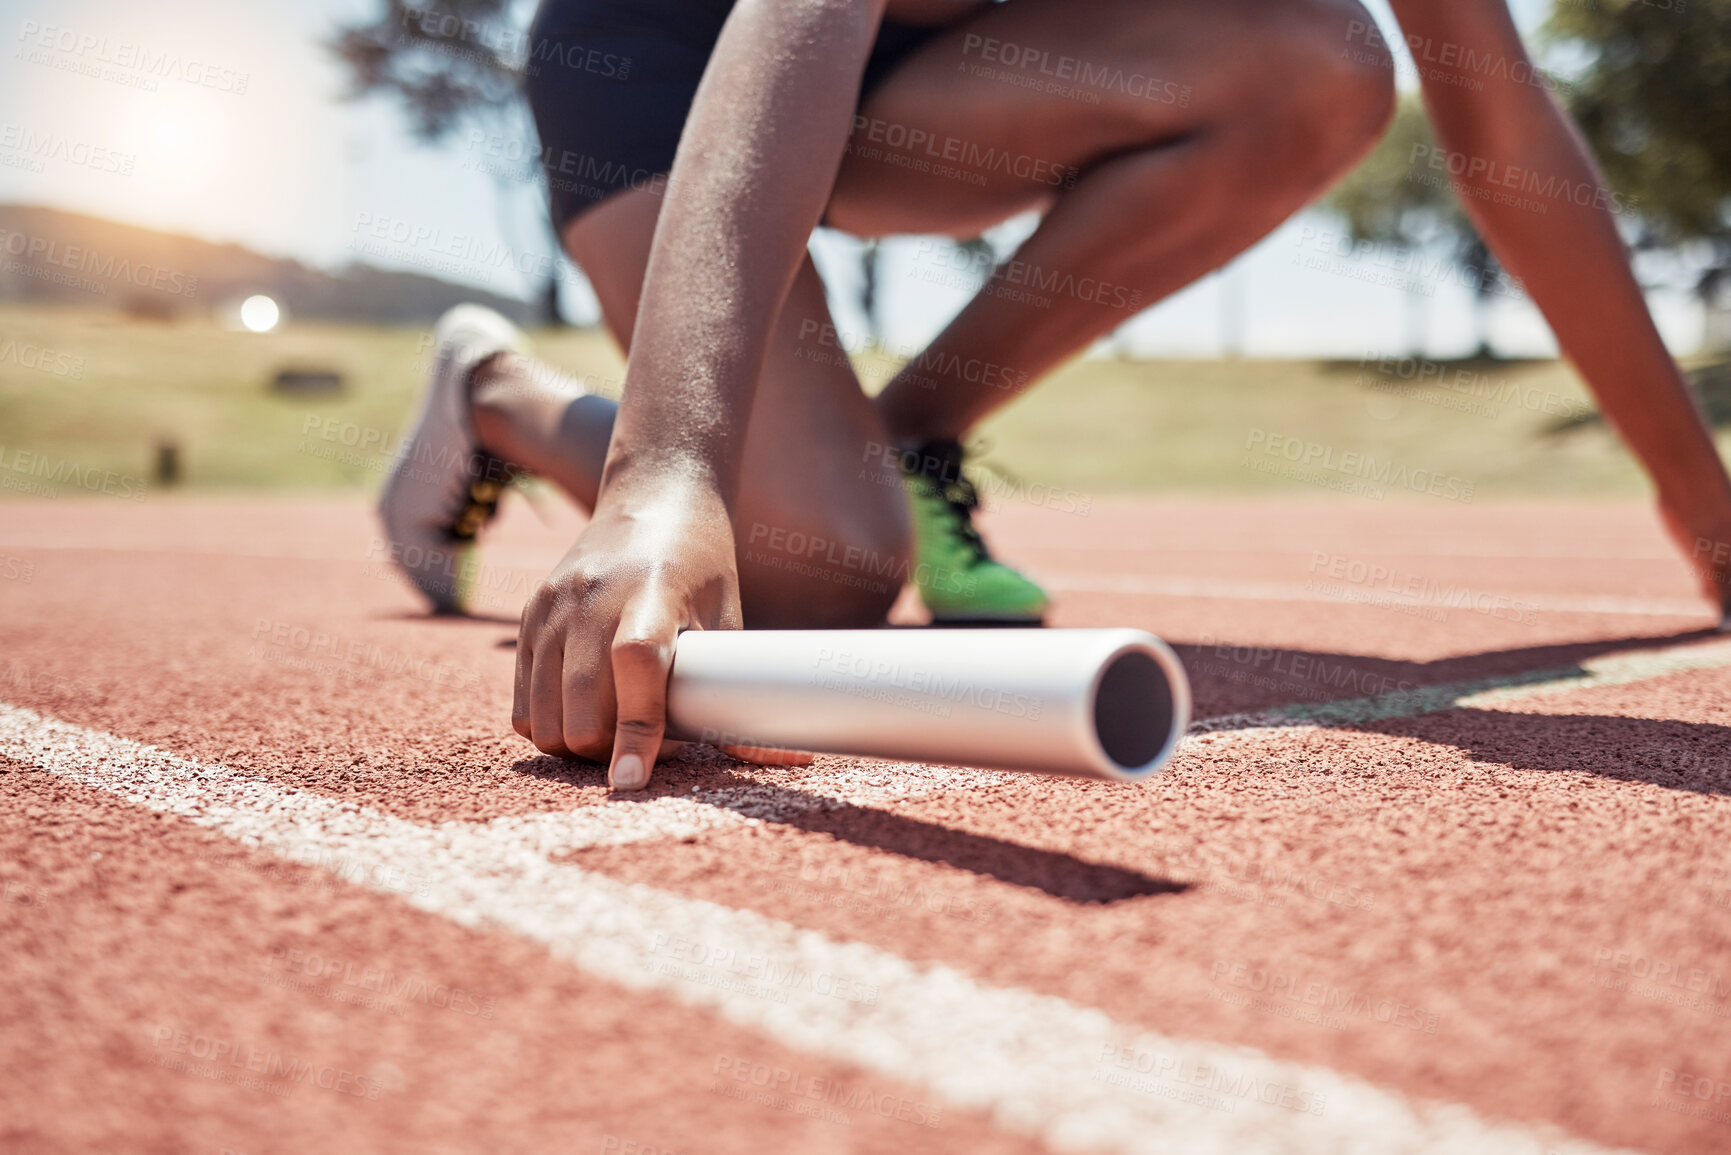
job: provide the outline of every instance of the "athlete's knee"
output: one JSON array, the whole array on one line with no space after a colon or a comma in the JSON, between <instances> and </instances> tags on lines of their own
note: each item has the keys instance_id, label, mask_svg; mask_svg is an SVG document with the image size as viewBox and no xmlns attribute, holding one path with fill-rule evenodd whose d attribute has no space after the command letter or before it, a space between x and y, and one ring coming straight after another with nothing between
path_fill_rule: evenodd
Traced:
<instances>
[{"instance_id":1,"label":"athlete's knee","mask_svg":"<svg viewBox=\"0 0 1731 1155\"><path fill-rule=\"evenodd\" d=\"M816 576L839 592L831 606L844 616L880 621L909 577L912 553L910 522L906 496L899 471L891 461L862 467L854 502L831 521L832 535L821 551L812 546L806 547L815 560L820 560L824 571Z\"/></svg>"},{"instance_id":2,"label":"athlete's knee","mask_svg":"<svg viewBox=\"0 0 1731 1155\"><path fill-rule=\"evenodd\" d=\"M862 628L881 624L910 574L910 529L905 496L897 474L888 474L888 485L870 484L881 471L869 465L860 470L861 490L846 501L834 501L819 514L810 509L799 515L769 512L744 516L735 528L742 601L748 626L755 628Z\"/></svg>"},{"instance_id":3,"label":"athlete's knee","mask_svg":"<svg viewBox=\"0 0 1731 1155\"><path fill-rule=\"evenodd\" d=\"M1282 0L1291 4L1291 18L1302 23L1302 31L1285 38L1280 52L1286 57L1284 70L1294 86L1291 114L1304 118L1317 145L1331 153L1347 153L1354 159L1378 139L1392 118L1396 102L1393 57L1373 18L1356 0Z\"/></svg>"},{"instance_id":4,"label":"athlete's knee","mask_svg":"<svg viewBox=\"0 0 1731 1155\"><path fill-rule=\"evenodd\" d=\"M908 542L889 533L851 526L819 533L767 531L756 544L741 543L739 550L741 600L748 628L869 628L882 623L909 575Z\"/></svg>"}]
</instances>

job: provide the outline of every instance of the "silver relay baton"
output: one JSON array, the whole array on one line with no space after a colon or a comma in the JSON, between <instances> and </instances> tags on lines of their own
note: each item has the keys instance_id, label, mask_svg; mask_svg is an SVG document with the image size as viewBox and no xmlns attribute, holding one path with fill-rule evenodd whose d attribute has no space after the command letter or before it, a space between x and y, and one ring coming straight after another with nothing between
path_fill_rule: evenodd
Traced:
<instances>
[{"instance_id":1,"label":"silver relay baton","mask_svg":"<svg viewBox=\"0 0 1731 1155\"><path fill-rule=\"evenodd\" d=\"M1155 775L1175 750L1189 723L1190 688L1182 665L1166 643L1141 630L1121 629L897 629L825 631L686 631L678 639L667 695L668 737L718 745L754 746L1131 781Z\"/></svg>"}]
</instances>

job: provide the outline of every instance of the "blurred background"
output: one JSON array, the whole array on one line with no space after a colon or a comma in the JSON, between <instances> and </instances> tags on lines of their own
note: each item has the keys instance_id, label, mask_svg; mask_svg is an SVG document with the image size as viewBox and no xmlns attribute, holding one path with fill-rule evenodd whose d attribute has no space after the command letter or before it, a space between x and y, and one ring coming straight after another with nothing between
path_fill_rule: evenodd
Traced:
<instances>
[{"instance_id":1,"label":"blurred background","mask_svg":"<svg viewBox=\"0 0 1731 1155\"><path fill-rule=\"evenodd\" d=\"M561 257L549 228L533 126L516 92L533 0L309 0L292 6L173 0L141 6L110 0L0 0L6 67L0 71L0 498L53 499L85 491L91 469L132 478L131 497L173 490L366 489L381 482L425 370L429 323L453 302L482 300L533 329L541 353L613 395L624 371L583 274ZM1533 306L1495 265L1438 173L1421 161L1429 141L1413 63L1382 0L1367 1L1399 59L1400 112L1386 141L1342 186L1228 267L1141 314L982 427L974 449L1001 478L1082 491L1319 492L1300 481L1244 467L1244 448L1253 429L1391 456L1474 482L1475 497L1643 494L1645 483L1600 422ZM1518 26L1603 163L1654 314L1717 426L1731 422L1731 0L1512 0ZM844 344L872 388L938 330L1035 224L1020 218L966 242L902 237L871 244L821 229L813 241Z\"/></svg>"}]
</instances>

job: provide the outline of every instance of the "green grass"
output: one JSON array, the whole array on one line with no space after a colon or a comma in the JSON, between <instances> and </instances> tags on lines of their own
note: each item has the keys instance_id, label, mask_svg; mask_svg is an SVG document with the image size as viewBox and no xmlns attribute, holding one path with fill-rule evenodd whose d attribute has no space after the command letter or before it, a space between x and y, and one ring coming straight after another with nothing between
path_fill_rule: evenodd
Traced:
<instances>
[{"instance_id":1,"label":"green grass","mask_svg":"<svg viewBox=\"0 0 1731 1155\"><path fill-rule=\"evenodd\" d=\"M1488 405L1491 415L1454 408L1451 403L1484 406L1486 401L1452 390L1422 385L1401 396L1375 387L1409 384L1356 365L1313 362L1092 362L1070 365L1050 381L1044 394L994 416L979 432L1008 467L1041 479L1051 473L1076 490L1153 489L1196 491L1319 492L1302 483L1245 467L1246 458L1275 466L1286 459L1266 448L1286 449L1297 440L1312 457L1331 452L1335 462L1356 453L1473 483L1475 496L1638 492L1641 483L1632 461L1599 427L1558 438L1542 433L1553 417L1519 405ZM1467 389L1476 381L1542 403L1585 405L1585 396L1568 369L1553 363L1468 367Z\"/></svg>"},{"instance_id":2,"label":"green grass","mask_svg":"<svg viewBox=\"0 0 1731 1155\"><path fill-rule=\"evenodd\" d=\"M1593 412L1589 396L1571 369L1559 361L1432 362L1432 377L1420 384L1415 361L1383 371L1377 363L1314 361L1141 361L1090 359L1074 361L981 424L974 439L987 466L1018 479L1089 492L1257 493L1316 496L1331 491L1245 466L1247 457L1276 465L1285 459L1259 452L1274 435L1321 447L1339 461L1351 452L1473 483L1474 500L1514 497L1632 496L1649 492L1642 472ZM862 357L862 377L875 385L894 372L893 362ZM1731 452L1731 433L1720 431L1721 452Z\"/></svg>"},{"instance_id":3,"label":"green grass","mask_svg":"<svg viewBox=\"0 0 1731 1155\"><path fill-rule=\"evenodd\" d=\"M1373 387L1404 382L1351 362L1077 360L986 422L977 434L987 466L1021 479L1087 492L1164 491L1319 495L1328 490L1246 467L1247 448L1257 432L1315 443L1341 455L1352 451L1472 482L1476 500L1518 496L1614 496L1646 493L1640 471L1600 423L1587 421L1564 433L1547 433L1560 417L1520 403L1581 408L1586 396L1572 372L1558 362L1479 363L1444 367L1468 375L1457 390L1425 385L1399 396ZM297 323L269 335L232 332L204 322L160 323L65 309L0 307L0 441L9 470L19 449L79 466L148 478L159 439L179 445L184 485L197 489L367 489L378 484L417 394L426 358L425 330ZM596 331L537 333L536 347L548 359L616 396L624 365L611 340ZM268 388L276 372L287 368L335 369L348 384L338 396L284 397ZM53 368L81 367L76 377L22 365L26 344L54 350ZM861 374L873 388L893 370L892 362L870 355L860 359Z\"/></svg>"},{"instance_id":4,"label":"green grass","mask_svg":"<svg viewBox=\"0 0 1731 1155\"><path fill-rule=\"evenodd\" d=\"M236 333L206 322L160 323L64 309L0 307L0 443L9 455L19 448L56 460L148 478L159 439L177 443L187 487L211 489L367 488L380 484L401 431L413 411L427 363L427 330L297 322L271 334ZM592 330L551 333L541 345L559 363L616 391L623 365L610 339ZM347 384L341 394L299 397L277 394L269 385L279 371L292 368L337 370ZM68 358L82 358L82 376L59 375L24 366L7 348L13 342L48 347ZM61 370L79 364L56 356L49 364Z\"/></svg>"}]
</instances>

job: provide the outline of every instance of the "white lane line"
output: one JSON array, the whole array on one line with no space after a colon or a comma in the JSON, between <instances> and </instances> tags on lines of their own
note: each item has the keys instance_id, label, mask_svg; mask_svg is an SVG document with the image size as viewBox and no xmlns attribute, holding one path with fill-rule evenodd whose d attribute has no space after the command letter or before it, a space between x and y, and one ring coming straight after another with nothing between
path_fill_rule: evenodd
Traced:
<instances>
[{"instance_id":1,"label":"white lane line","mask_svg":"<svg viewBox=\"0 0 1731 1155\"><path fill-rule=\"evenodd\" d=\"M694 790L690 795L639 800L614 800L577 810L502 817L482 822L458 820L442 824L440 829L549 854L660 839L686 839L720 828L752 825L764 820L787 821L801 815L851 806L882 808L946 791L1013 785L1020 776L1015 773L913 764L873 763L776 768L774 781Z\"/></svg>"},{"instance_id":2,"label":"white lane line","mask_svg":"<svg viewBox=\"0 0 1731 1155\"><path fill-rule=\"evenodd\" d=\"M1192 723L1186 744L1210 742L1221 736L1237 741L1254 740L1291 733L1295 727L1347 726L1441 712L1459 708L1485 709L1524 699L1644 681L1676 673L1731 666L1731 639L1681 647L1671 647L1597 656L1572 666L1425 687L1370 697L1320 703L1297 703L1252 713L1217 716Z\"/></svg>"},{"instance_id":3,"label":"white lane line","mask_svg":"<svg viewBox=\"0 0 1731 1155\"><path fill-rule=\"evenodd\" d=\"M288 788L0 703L0 754L209 829L293 861L354 863L362 883L467 926L491 925L532 938L587 972L631 988L659 990L799 1049L853 1063L880 1076L918 1085L946 1103L986 1110L1001 1127L1037 1135L1059 1151L1183 1152L1187 1155L1386 1155L1399 1152L1587 1154L1604 1150L1542 1126L1491 1123L1460 1104L1422 1104L1328 1069L1280 1061L1254 1050L1166 1037L1113 1021L1099 1010L1024 990L988 986L951 967L915 964L868 944L838 941L761 915L617 880L548 860L532 823L422 826L356 805ZM404 874L423 881L409 893L375 880Z\"/></svg>"},{"instance_id":4,"label":"white lane line","mask_svg":"<svg viewBox=\"0 0 1731 1155\"><path fill-rule=\"evenodd\" d=\"M1133 596L1311 603L1339 605L1365 604L1394 609L1475 612L1471 604L1455 605L1444 599L1424 598L1386 589L1330 583L1335 592L1287 584L1219 579L1164 578L1134 575L1042 574L1042 583L1058 593L1103 593ZM1549 593L1500 593L1500 598L1543 612L1613 615L1710 617L1714 611L1705 598L1639 598L1605 595L1557 596ZM1477 595L1463 584L1459 593L1467 599Z\"/></svg>"},{"instance_id":5,"label":"white lane line","mask_svg":"<svg viewBox=\"0 0 1731 1155\"><path fill-rule=\"evenodd\" d=\"M723 827L748 825L757 820L729 808L679 797L662 797L636 802L613 801L574 811L499 817L485 822L450 821L435 828L451 836L494 842L502 846L525 848L541 855L660 839L686 839Z\"/></svg>"}]
</instances>

